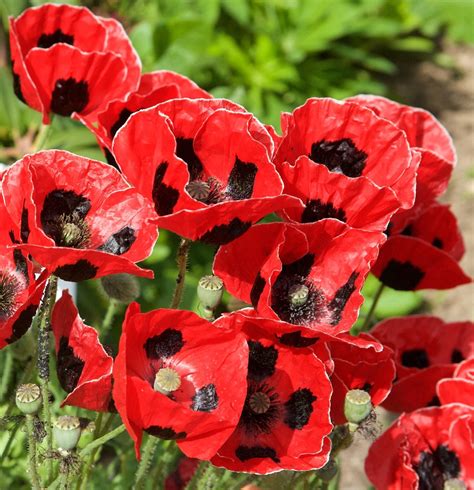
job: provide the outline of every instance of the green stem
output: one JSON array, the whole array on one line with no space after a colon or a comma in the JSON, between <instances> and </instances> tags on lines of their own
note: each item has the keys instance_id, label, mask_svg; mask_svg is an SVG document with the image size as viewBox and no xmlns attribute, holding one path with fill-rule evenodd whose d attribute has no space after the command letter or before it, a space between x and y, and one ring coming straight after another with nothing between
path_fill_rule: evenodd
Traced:
<instances>
[{"instance_id":1,"label":"green stem","mask_svg":"<svg viewBox=\"0 0 474 490\"><path fill-rule=\"evenodd\" d=\"M47 140L50 129L52 123L52 119L49 124L42 124L38 131L38 132L32 145L32 149L31 149L33 153L39 151L44 148L45 144Z\"/></svg>"},{"instance_id":2,"label":"green stem","mask_svg":"<svg viewBox=\"0 0 474 490\"><path fill-rule=\"evenodd\" d=\"M384 289L385 285L381 282L376 292L372 302L371 306L367 315L365 319L364 323L359 331L364 332L368 331L371 327L372 319L374 315L376 307Z\"/></svg>"},{"instance_id":3,"label":"green stem","mask_svg":"<svg viewBox=\"0 0 474 490\"><path fill-rule=\"evenodd\" d=\"M178 274L176 280L176 288L174 292L170 308L174 309L178 308L181 302L185 284L185 280L187 263L189 250L191 245L191 241L186 239L182 238L177 252L177 256Z\"/></svg>"},{"instance_id":4,"label":"green stem","mask_svg":"<svg viewBox=\"0 0 474 490\"><path fill-rule=\"evenodd\" d=\"M116 437L125 431L125 427L122 423L121 425L104 435L97 439L93 441L85 447L80 451L80 455L83 456L88 454L95 449L101 446L110 440Z\"/></svg>"},{"instance_id":5,"label":"green stem","mask_svg":"<svg viewBox=\"0 0 474 490\"><path fill-rule=\"evenodd\" d=\"M144 484L144 479L148 471L156 449L158 442L158 438L152 436L148 436L148 439L143 450L141 459L135 478L135 482L134 489L139 490Z\"/></svg>"},{"instance_id":6,"label":"green stem","mask_svg":"<svg viewBox=\"0 0 474 490\"><path fill-rule=\"evenodd\" d=\"M118 310L119 303L112 299L109 302L107 311L102 323L101 332L102 338L105 338L109 331L112 325L114 317Z\"/></svg>"},{"instance_id":7,"label":"green stem","mask_svg":"<svg viewBox=\"0 0 474 490\"><path fill-rule=\"evenodd\" d=\"M2 402L6 394L11 381L13 370L13 356L11 352L7 350L5 359L5 363L2 370L2 378L0 386L0 399Z\"/></svg>"},{"instance_id":8,"label":"green stem","mask_svg":"<svg viewBox=\"0 0 474 490\"><path fill-rule=\"evenodd\" d=\"M36 441L34 435L34 415L28 414L26 417L26 421L28 441L28 467L31 481L32 489L38 490L41 488L40 481L37 469Z\"/></svg>"}]
</instances>

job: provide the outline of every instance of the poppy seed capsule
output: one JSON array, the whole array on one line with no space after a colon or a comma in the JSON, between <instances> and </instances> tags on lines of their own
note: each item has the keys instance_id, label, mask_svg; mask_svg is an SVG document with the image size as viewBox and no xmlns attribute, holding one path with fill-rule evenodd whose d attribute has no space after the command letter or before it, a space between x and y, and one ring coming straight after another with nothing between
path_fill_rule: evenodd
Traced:
<instances>
[{"instance_id":1,"label":"poppy seed capsule","mask_svg":"<svg viewBox=\"0 0 474 490\"><path fill-rule=\"evenodd\" d=\"M211 189L210 185L206 182L200 181L191 181L186 186L186 190L190 195L193 198L197 200L202 202L206 200L209 196Z\"/></svg>"},{"instance_id":2,"label":"poppy seed capsule","mask_svg":"<svg viewBox=\"0 0 474 490\"><path fill-rule=\"evenodd\" d=\"M257 392L252 394L249 400L249 405L251 409L254 413L261 414L266 413L269 409L271 405L271 401L267 394L261 392Z\"/></svg>"},{"instance_id":3,"label":"poppy seed capsule","mask_svg":"<svg viewBox=\"0 0 474 490\"><path fill-rule=\"evenodd\" d=\"M467 488L465 484L462 480L456 479L449 479L444 482L444 490L466 490Z\"/></svg>"},{"instance_id":4,"label":"poppy seed capsule","mask_svg":"<svg viewBox=\"0 0 474 490\"><path fill-rule=\"evenodd\" d=\"M348 391L345 397L344 410L344 414L349 423L358 424L367 418L372 409L371 396L365 391L357 389Z\"/></svg>"},{"instance_id":5,"label":"poppy seed capsule","mask_svg":"<svg viewBox=\"0 0 474 490\"><path fill-rule=\"evenodd\" d=\"M302 284L298 284L291 287L288 293L290 301L293 306L301 306L305 304L308 299L309 293L309 289L306 285Z\"/></svg>"},{"instance_id":6,"label":"poppy seed capsule","mask_svg":"<svg viewBox=\"0 0 474 490\"><path fill-rule=\"evenodd\" d=\"M76 446L81 434L80 422L79 418L74 416L65 415L57 418L53 425L53 435L58 448L68 451L76 447Z\"/></svg>"},{"instance_id":7,"label":"poppy seed capsule","mask_svg":"<svg viewBox=\"0 0 474 490\"><path fill-rule=\"evenodd\" d=\"M168 395L179 388L181 385L181 380L179 375L174 369L168 368L159 369L155 376L154 387L153 385L154 390L159 392L165 395Z\"/></svg>"},{"instance_id":8,"label":"poppy seed capsule","mask_svg":"<svg viewBox=\"0 0 474 490\"><path fill-rule=\"evenodd\" d=\"M127 304L131 303L140 296L140 286L136 277L125 273L120 273L107 276L101 278L101 284L104 291L111 299Z\"/></svg>"},{"instance_id":9,"label":"poppy seed capsule","mask_svg":"<svg viewBox=\"0 0 474 490\"><path fill-rule=\"evenodd\" d=\"M16 392L15 401L17 406L22 413L27 414L33 414L37 412L41 406L42 402L41 392L39 386L35 384L23 384L18 387Z\"/></svg>"},{"instance_id":10,"label":"poppy seed capsule","mask_svg":"<svg viewBox=\"0 0 474 490\"><path fill-rule=\"evenodd\" d=\"M205 308L212 310L219 304L222 298L223 292L223 281L219 277L212 275L208 275L202 277L199 281L197 290L197 294L200 301Z\"/></svg>"}]
</instances>

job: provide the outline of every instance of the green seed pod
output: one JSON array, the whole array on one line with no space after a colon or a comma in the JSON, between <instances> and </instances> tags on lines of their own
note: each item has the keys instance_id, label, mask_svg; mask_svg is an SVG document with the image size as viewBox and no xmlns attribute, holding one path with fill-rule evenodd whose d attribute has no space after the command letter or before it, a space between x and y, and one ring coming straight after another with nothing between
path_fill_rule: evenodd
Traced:
<instances>
[{"instance_id":1,"label":"green seed pod","mask_svg":"<svg viewBox=\"0 0 474 490\"><path fill-rule=\"evenodd\" d=\"M57 418L53 425L53 435L58 448L69 451L77 446L81 433L80 422L79 418L74 416L65 415Z\"/></svg>"},{"instance_id":2,"label":"green seed pod","mask_svg":"<svg viewBox=\"0 0 474 490\"><path fill-rule=\"evenodd\" d=\"M202 277L199 281L197 290L197 294L200 301L205 308L213 311L220 302L222 298L223 292L223 281L219 277L211 275L207 275Z\"/></svg>"},{"instance_id":3,"label":"green seed pod","mask_svg":"<svg viewBox=\"0 0 474 490\"><path fill-rule=\"evenodd\" d=\"M309 289L306 285L302 284L296 284L290 288L289 293L289 298L292 305L296 306L300 306L304 305L307 301L309 296Z\"/></svg>"},{"instance_id":4,"label":"green seed pod","mask_svg":"<svg viewBox=\"0 0 474 490\"><path fill-rule=\"evenodd\" d=\"M459 479L450 479L444 482L444 490L467 490L467 487L463 481Z\"/></svg>"},{"instance_id":5,"label":"green seed pod","mask_svg":"<svg viewBox=\"0 0 474 490\"><path fill-rule=\"evenodd\" d=\"M167 395L178 389L181 385L181 379L177 371L171 368L163 368L159 369L155 376L154 386L154 390L166 395Z\"/></svg>"},{"instance_id":6,"label":"green seed pod","mask_svg":"<svg viewBox=\"0 0 474 490\"><path fill-rule=\"evenodd\" d=\"M344 413L347 420L351 423L358 424L368 417L372 409L371 397L366 391L355 389L357 390L351 390L346 394L344 406Z\"/></svg>"},{"instance_id":7,"label":"green seed pod","mask_svg":"<svg viewBox=\"0 0 474 490\"><path fill-rule=\"evenodd\" d=\"M140 286L136 277L125 273L122 273L101 277L101 284L104 291L108 297L122 303L128 304L137 299L140 295Z\"/></svg>"},{"instance_id":8,"label":"green seed pod","mask_svg":"<svg viewBox=\"0 0 474 490\"><path fill-rule=\"evenodd\" d=\"M20 385L17 389L15 399L16 404L20 411L25 414L34 414L38 411L41 406L42 402L41 392L38 385L29 383Z\"/></svg>"}]
</instances>

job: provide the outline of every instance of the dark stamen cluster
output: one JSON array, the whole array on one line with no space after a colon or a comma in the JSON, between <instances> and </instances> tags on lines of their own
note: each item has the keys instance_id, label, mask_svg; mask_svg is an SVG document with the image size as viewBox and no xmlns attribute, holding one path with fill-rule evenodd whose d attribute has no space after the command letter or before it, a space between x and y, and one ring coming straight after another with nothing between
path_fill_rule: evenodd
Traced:
<instances>
[{"instance_id":1,"label":"dark stamen cluster","mask_svg":"<svg viewBox=\"0 0 474 490\"><path fill-rule=\"evenodd\" d=\"M239 424L249 435L256 436L263 433L270 434L281 414L281 405L278 394L266 383L263 384L251 382L249 384L247 395L242 414L240 419ZM268 398L268 405L264 407L267 410L260 409L256 409L254 401L256 397L261 396L260 394L264 394L266 401Z\"/></svg>"},{"instance_id":2,"label":"dark stamen cluster","mask_svg":"<svg viewBox=\"0 0 474 490\"><path fill-rule=\"evenodd\" d=\"M444 445L439 445L433 452L429 451L423 451L420 455L419 461L412 466L419 478L419 490L443 489L445 481L458 477L461 469L459 459L456 454Z\"/></svg>"},{"instance_id":3,"label":"dark stamen cluster","mask_svg":"<svg viewBox=\"0 0 474 490\"><path fill-rule=\"evenodd\" d=\"M5 271L0 271L0 321L4 321L12 316L16 308L16 297L21 288L21 284L18 278L14 275Z\"/></svg>"}]
</instances>

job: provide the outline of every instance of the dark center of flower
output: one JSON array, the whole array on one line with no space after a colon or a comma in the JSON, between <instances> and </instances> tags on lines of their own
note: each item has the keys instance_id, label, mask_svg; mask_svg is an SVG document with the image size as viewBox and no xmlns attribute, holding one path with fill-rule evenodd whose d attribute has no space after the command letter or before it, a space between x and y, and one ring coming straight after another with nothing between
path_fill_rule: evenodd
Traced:
<instances>
[{"instance_id":1,"label":"dark center of flower","mask_svg":"<svg viewBox=\"0 0 474 490\"><path fill-rule=\"evenodd\" d=\"M419 461L412 466L419 478L419 490L443 490L446 481L453 479L458 478L461 470L459 458L457 457L456 453L444 445L440 445L433 451L423 451L420 455Z\"/></svg>"},{"instance_id":2,"label":"dark center of flower","mask_svg":"<svg viewBox=\"0 0 474 490\"><path fill-rule=\"evenodd\" d=\"M262 414L267 412L270 407L271 403L269 396L263 392L256 392L250 396L249 401L249 405L252 411L258 414Z\"/></svg>"},{"instance_id":3,"label":"dark center of flower","mask_svg":"<svg viewBox=\"0 0 474 490\"><path fill-rule=\"evenodd\" d=\"M0 271L0 321L4 321L12 316L16 309L16 297L21 288L21 284L19 280L15 275L5 271Z\"/></svg>"},{"instance_id":4,"label":"dark center of flower","mask_svg":"<svg viewBox=\"0 0 474 490\"><path fill-rule=\"evenodd\" d=\"M46 49L49 48L55 44L59 43L63 43L71 45L74 45L74 37L61 31L61 29L58 29L52 33L48 34L44 33L39 37L37 43L37 47Z\"/></svg>"},{"instance_id":5,"label":"dark center of flower","mask_svg":"<svg viewBox=\"0 0 474 490\"><path fill-rule=\"evenodd\" d=\"M80 113L84 110L89 102L89 89L87 81L78 81L71 77L67 79L58 79L55 84L54 88L51 95L51 103L50 110L54 113L67 117L75 112Z\"/></svg>"},{"instance_id":6,"label":"dark center of flower","mask_svg":"<svg viewBox=\"0 0 474 490\"><path fill-rule=\"evenodd\" d=\"M210 205L226 200L226 195L222 192L221 185L215 178L209 177L206 181L202 180L195 180L190 182L186 185L186 189L189 194L195 199L205 204Z\"/></svg>"},{"instance_id":7,"label":"dark center of flower","mask_svg":"<svg viewBox=\"0 0 474 490\"><path fill-rule=\"evenodd\" d=\"M289 298L292 305L297 306L301 306L305 304L308 299L309 295L309 287L304 284L296 284L291 286L289 290Z\"/></svg>"},{"instance_id":8,"label":"dark center of flower","mask_svg":"<svg viewBox=\"0 0 474 490\"><path fill-rule=\"evenodd\" d=\"M281 415L282 408L278 395L272 387L265 383L261 384L250 382L249 385L246 399L239 424L240 427L244 429L246 433L252 436L256 436L263 433L267 434L271 432L275 425Z\"/></svg>"}]
</instances>

